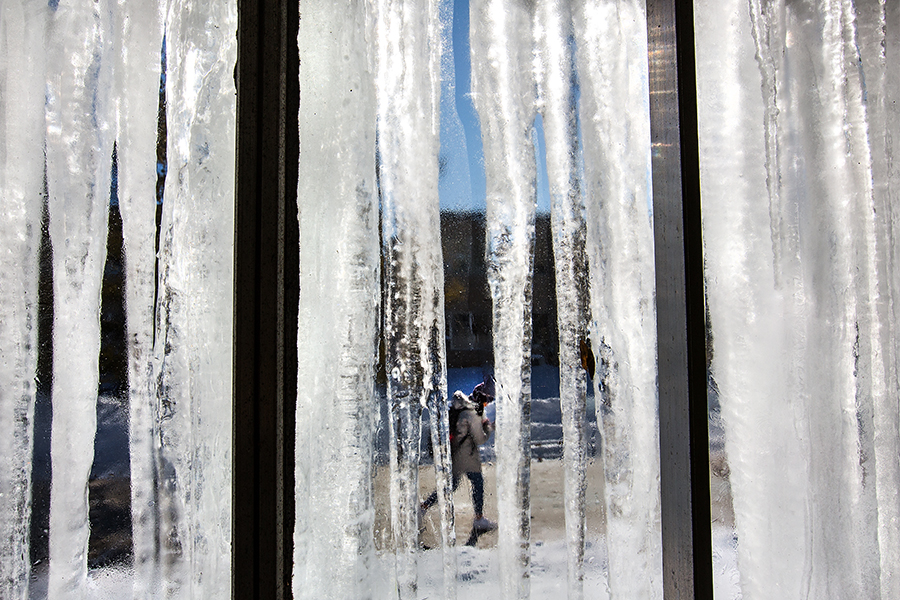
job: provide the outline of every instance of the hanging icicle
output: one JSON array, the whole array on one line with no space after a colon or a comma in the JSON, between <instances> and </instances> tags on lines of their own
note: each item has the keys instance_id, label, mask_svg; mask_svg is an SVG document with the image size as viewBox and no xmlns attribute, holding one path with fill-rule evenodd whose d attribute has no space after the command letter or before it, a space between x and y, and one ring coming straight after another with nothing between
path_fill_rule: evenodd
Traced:
<instances>
[{"instance_id":1,"label":"hanging icicle","mask_svg":"<svg viewBox=\"0 0 900 600\"><path fill-rule=\"evenodd\" d=\"M134 594L135 600L155 597L160 592L158 543L159 529L156 496L156 398L152 356L154 326L153 315L156 289L157 129L161 61L160 56L163 37L163 2L119 0L115 11L117 39L116 93L118 112L117 158L118 162L118 195L123 227L128 343L129 423Z\"/></svg>"},{"instance_id":2,"label":"hanging icicle","mask_svg":"<svg viewBox=\"0 0 900 600\"><path fill-rule=\"evenodd\" d=\"M530 424L531 392L532 276L536 190L533 133L535 87L532 68L533 5L517 0L473 0L470 6L471 22L472 89L476 108L481 119L487 187L487 210L488 280L493 302L493 331L497 408L496 440L500 578L504 598L527 598L530 593Z\"/></svg>"},{"instance_id":3,"label":"hanging icicle","mask_svg":"<svg viewBox=\"0 0 900 600\"><path fill-rule=\"evenodd\" d=\"M588 252L590 261L592 329L590 338L599 363L594 383L598 423L601 427L605 481L610 590L616 597L641 599L662 597L662 582L659 482L658 402L657 391L655 281L650 186L650 142L646 15L643 1L614 2L603 0L586 0L575 5L575 38L581 94L580 110L583 129Z\"/></svg>"},{"instance_id":4,"label":"hanging icicle","mask_svg":"<svg viewBox=\"0 0 900 600\"><path fill-rule=\"evenodd\" d=\"M231 589L231 494L222 492L231 489L232 373L232 313L235 114L236 6L227 0L213 3L172 2L166 23L168 166L160 239L160 271L156 344L159 444L158 471L162 590L166 598L227 598Z\"/></svg>"},{"instance_id":5,"label":"hanging icicle","mask_svg":"<svg viewBox=\"0 0 900 600\"><path fill-rule=\"evenodd\" d=\"M376 420L375 373L380 296L379 271L378 211L375 175L375 113L374 56L367 43L374 36L367 2L356 0L340 5L322 5L304 13L299 32L300 66L300 151L298 195L300 238L300 295L298 341L299 368L296 431L296 512L293 589L295 598L378 598L374 585L373 434Z\"/></svg>"},{"instance_id":6,"label":"hanging icicle","mask_svg":"<svg viewBox=\"0 0 900 600\"><path fill-rule=\"evenodd\" d=\"M42 148L45 126L44 120L46 29L49 12L46 2L13 0L0 4L0 211L4 216L0 234L0 597L21 600L28 598L30 570L31 474L37 354L38 259L41 236L41 209L43 202L44 158Z\"/></svg>"},{"instance_id":7,"label":"hanging icicle","mask_svg":"<svg viewBox=\"0 0 900 600\"><path fill-rule=\"evenodd\" d=\"M441 251L438 186L440 63L440 31L436 2L379 1L376 16L376 81L380 196L382 203L382 233L385 270L384 309L385 362L390 429L392 533L396 564L396 587L400 598L416 598L419 519L418 479L422 408L429 408L445 556L444 597L454 597L456 576L447 411L446 357L444 336L443 263Z\"/></svg>"},{"instance_id":8,"label":"hanging icicle","mask_svg":"<svg viewBox=\"0 0 900 600\"><path fill-rule=\"evenodd\" d=\"M565 518L567 549L568 599L584 598L585 506L586 480L586 369L582 366L581 353L587 339L589 320L589 282L587 268L585 204L581 190L580 153L576 99L572 14L569 2L557 1L540 4L536 16L539 107L543 116L544 134L547 146L547 170L550 187L559 339L560 401L563 429L563 459L565 471Z\"/></svg>"},{"instance_id":9,"label":"hanging icicle","mask_svg":"<svg viewBox=\"0 0 900 600\"><path fill-rule=\"evenodd\" d=\"M890 305L891 237L887 160L884 56L886 25L883 3L863 6L844 0L816 2L761 2L700 5L705 18L698 21L698 58L705 251L713 345L712 373L719 387L734 508L741 590L745 598L781 596L890 598L896 596L896 528L884 526L883 515L897 514L898 441L895 367Z\"/></svg>"},{"instance_id":10,"label":"hanging icicle","mask_svg":"<svg viewBox=\"0 0 900 600\"><path fill-rule=\"evenodd\" d=\"M107 2L86 1L60 6L52 16L48 36L47 138L46 147L50 237L53 248L54 313L53 333L54 341L51 450L52 476L50 509L50 550L48 596L55 598L87 598L88 504L87 484L94 456L100 339L100 289L105 259L115 109L110 96L113 70L110 8Z\"/></svg>"}]
</instances>

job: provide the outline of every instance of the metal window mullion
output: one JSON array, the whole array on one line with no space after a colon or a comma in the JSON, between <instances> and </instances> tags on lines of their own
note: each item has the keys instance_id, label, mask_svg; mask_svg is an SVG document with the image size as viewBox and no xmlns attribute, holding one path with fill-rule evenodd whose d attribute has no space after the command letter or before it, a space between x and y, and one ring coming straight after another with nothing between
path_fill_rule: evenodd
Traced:
<instances>
[{"instance_id":1,"label":"metal window mullion","mask_svg":"<svg viewBox=\"0 0 900 600\"><path fill-rule=\"evenodd\" d=\"M700 208L699 151L693 29L693 8L690 0L647 0L653 199L657 297L663 570L664 599L713 598L710 508L706 356L706 329Z\"/></svg>"},{"instance_id":2,"label":"metal window mullion","mask_svg":"<svg viewBox=\"0 0 900 600\"><path fill-rule=\"evenodd\" d=\"M296 352L299 237L296 207L298 78L297 49L298 3L285 0L238 0L238 61L234 71L237 91L237 124L234 270L234 383L232 573L232 598L239 600L285 599L291 597L291 581L293 514L294 413L296 401Z\"/></svg>"}]
</instances>

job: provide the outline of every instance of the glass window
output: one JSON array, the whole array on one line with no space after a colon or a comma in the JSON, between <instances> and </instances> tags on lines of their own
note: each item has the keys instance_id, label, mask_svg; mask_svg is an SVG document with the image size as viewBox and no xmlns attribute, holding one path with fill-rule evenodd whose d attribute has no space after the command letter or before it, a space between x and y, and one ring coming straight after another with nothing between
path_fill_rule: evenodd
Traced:
<instances>
[{"instance_id":1,"label":"glass window","mask_svg":"<svg viewBox=\"0 0 900 600\"><path fill-rule=\"evenodd\" d=\"M310 5L242 3L241 57L239 65L237 3L12 1L0 5L0 464L0 597L227 597L258 585L273 555L280 584L297 598L465 597L474 594L662 597L682 556L713 551L716 596L899 597L896 481L900 472L894 298L897 101L898 8L892 3L695 2L696 72L661 81L677 67L658 15L676 4L645 1L389 0ZM687 180L681 147L659 134L679 98L697 77L702 211L705 329L688 306L688 329L706 331L708 411L709 471L712 547L694 533L694 548L670 548L679 501L664 490L681 450L670 436L701 434L671 426L671 390L673 305L668 261L671 191ZM274 348L235 344L271 315ZM267 264L278 254L271 278L240 272L245 260ZM271 489L282 498L275 516L263 514ZM246 175L236 199L236 163ZM278 66L264 60L276 45Z\"/></svg>"},{"instance_id":2,"label":"glass window","mask_svg":"<svg viewBox=\"0 0 900 600\"><path fill-rule=\"evenodd\" d=\"M647 18L641 2L524 3L448 1L431 3L390 2L304 9L300 25L300 154L299 158L300 282L294 596L307 597L462 596L500 590L511 598L568 588L571 597L605 597L611 588L643 597L660 596L662 587L653 248L651 217ZM475 387L489 388L492 401L482 410Z\"/></svg>"}]
</instances>

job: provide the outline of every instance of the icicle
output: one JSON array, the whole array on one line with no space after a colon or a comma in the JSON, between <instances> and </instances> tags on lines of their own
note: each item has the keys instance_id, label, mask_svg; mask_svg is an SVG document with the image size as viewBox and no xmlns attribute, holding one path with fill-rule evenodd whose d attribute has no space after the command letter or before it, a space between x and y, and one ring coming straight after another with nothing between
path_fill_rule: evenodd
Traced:
<instances>
[{"instance_id":1,"label":"icicle","mask_svg":"<svg viewBox=\"0 0 900 600\"><path fill-rule=\"evenodd\" d=\"M839 106L848 158L844 175L849 191L845 196L849 201L836 216L838 227L851 225L851 234L847 241L848 259L853 266L856 309L854 322L857 333L856 343L851 349L853 364L851 384L855 387L855 396L850 403L855 412L846 449L853 480L851 487L851 545L863 597L879 597L880 593L878 534L877 473L875 427L876 407L881 408L886 402L886 322L879 318L879 304L885 304L886 283L879 272L879 263L873 179L873 165L869 134L868 85L873 87L873 101L877 93L878 78L875 72L867 82L861 68L859 22L856 9L851 1L843 0L833 7L839 16L835 43L840 49L840 61L835 63L833 77L842 84Z\"/></svg>"},{"instance_id":2,"label":"icicle","mask_svg":"<svg viewBox=\"0 0 900 600\"><path fill-rule=\"evenodd\" d=\"M586 226L584 201L579 182L580 161L574 80L573 31L569 4L561 1L539 4L537 17L538 67L538 85L547 150L547 168L551 194L554 259L556 273L557 305L560 357L560 398L563 426L565 477L565 513L568 571L568 599L579 599L584 597L584 584L586 457L586 383L581 361L581 343L586 345L589 316L589 286L585 245Z\"/></svg>"},{"instance_id":3,"label":"icicle","mask_svg":"<svg viewBox=\"0 0 900 600\"><path fill-rule=\"evenodd\" d=\"M443 298L443 263L441 252L438 187L440 35L436 2L379 1L376 25L379 179L383 215L382 228L385 262L385 348L391 439L391 495L393 544L397 559L396 586L401 598L417 598L418 506L418 474L422 408L428 405L436 451L436 475L443 507L452 508L447 419ZM452 551L455 533L452 529L452 512L444 509L442 523L445 552L449 554L445 576L445 596L454 595L456 572Z\"/></svg>"},{"instance_id":4,"label":"icicle","mask_svg":"<svg viewBox=\"0 0 900 600\"><path fill-rule=\"evenodd\" d=\"M761 81L775 78L774 67L769 67L770 58L759 58L765 68L762 72L753 55L768 56L768 50L755 46L750 20L743 0L704 2L697 7L697 58L704 238L708 288L708 301L713 339L711 374L718 388L733 498L741 589L745 598L805 597L803 569L807 552L804 536L806 477L805 447L794 429L798 416L785 391L793 363L790 338L782 327L782 318L791 309L790 278L780 284L784 292L778 292L776 243L771 234L770 199L779 197L778 189L770 198L767 183L777 173L774 123L775 97L770 83L760 94Z\"/></svg>"},{"instance_id":5,"label":"icicle","mask_svg":"<svg viewBox=\"0 0 900 600\"><path fill-rule=\"evenodd\" d=\"M900 575L894 567L900 559L900 531L894 524L900 521L900 497L895 493L900 486L900 414L893 391L898 389L896 320L892 313L892 298L898 295L893 290L896 269L892 268L892 221L896 219L897 211L891 200L891 159L894 143L889 131L899 131L897 120L891 121L897 114L897 68L888 69L888 53L896 57L897 46L890 47L888 31L892 32L894 45L900 35L900 15L897 3L891 3L894 14L893 21L889 20L885 1L857 3L858 43L865 86L867 133L872 160L874 232L869 252L872 262L871 271L875 276L870 288L870 306L874 338L871 347L875 480L877 508L881 598L900 598Z\"/></svg>"},{"instance_id":6,"label":"icicle","mask_svg":"<svg viewBox=\"0 0 900 600\"><path fill-rule=\"evenodd\" d=\"M655 286L653 244L650 212L650 152L646 18L643 1L615 2L588 0L577 3L574 12L581 100L587 204L587 242L591 275L592 345L598 356L598 373L595 383L597 418L602 427L609 562L609 587L614 598L660 598L662 575L661 556L656 369Z\"/></svg>"},{"instance_id":7,"label":"icicle","mask_svg":"<svg viewBox=\"0 0 900 600\"><path fill-rule=\"evenodd\" d=\"M876 28L879 53L868 69L864 66L867 82L878 76L881 85L871 85L870 98L878 93L879 86L884 95L880 104L877 97L870 100L869 105L877 104L884 111L870 122L870 134L873 140L876 192L875 212L886 225L887 231L879 235L879 241L886 245L885 268L887 272L889 312L884 316L892 326L885 333L890 345L890 351L884 354L889 367L888 382L888 393L881 404L876 406L876 471L878 494L879 540L881 559L881 591L883 600L900 597L900 572L896 567L900 562L900 529L896 525L900 520L900 475L900 413L896 397L896 390L900 389L900 369L897 361L900 356L900 333L896 330L900 320L900 245L900 216L896 207L900 205L900 141L895 132L900 132L900 69L895 68L900 55L900 3L881 1L878 19L884 21ZM876 19L872 19L869 24L874 27ZM885 210L884 205L889 205L891 210Z\"/></svg>"},{"instance_id":8,"label":"icicle","mask_svg":"<svg viewBox=\"0 0 900 600\"><path fill-rule=\"evenodd\" d=\"M223 598L231 593L231 502L232 360L233 234L235 115L236 5L226 0L209 3L175 2L170 5L166 27L167 80L168 166L161 234L158 317L156 343L160 441L158 465L163 594L172 598Z\"/></svg>"},{"instance_id":9,"label":"icicle","mask_svg":"<svg viewBox=\"0 0 900 600\"><path fill-rule=\"evenodd\" d=\"M802 383L806 391L810 453L810 505L811 595L818 597L875 597L868 553L874 539L874 487L865 485L865 472L873 465L867 464L872 452L871 399L863 388L868 369L864 350L872 333L866 328L865 303L856 292L866 295L865 224L871 205L871 178L869 154L854 143L854 130L860 126L863 90L858 79L858 57L854 49L856 40L847 39L847 16L840 1L820 3L816 6L792 5L787 8L786 72L791 73L792 100L785 108L786 122L794 127L791 138L778 137L785 153L801 164L816 165L811 171L798 170L783 182L783 197L790 200L801 215L799 245L802 269L802 283L810 301L808 316L804 322L808 344L804 358ZM805 198L816 198L815 204L808 204ZM812 94L797 93L801 90L815 90Z\"/></svg>"},{"instance_id":10,"label":"icicle","mask_svg":"<svg viewBox=\"0 0 900 600\"><path fill-rule=\"evenodd\" d=\"M877 72L863 80L860 67L867 60L859 53L879 44L860 43L855 10L849 1L811 3L752 2L748 20L740 3L703 7L711 12L698 23L698 60L704 199L704 236L707 246L710 315L714 342L713 372L719 385L734 503L743 597L882 597L891 577L879 576L879 482L896 487L896 456L880 471L877 458L896 445L897 429L879 440L878 427L897 422L896 405L886 406L885 394L896 378L888 364L890 322L884 302L890 288L885 278L886 251L873 181L872 126L866 111L880 92ZM769 215L760 211L759 197L768 197ZM717 77L705 75L714 63Z\"/></svg>"},{"instance_id":11,"label":"icicle","mask_svg":"<svg viewBox=\"0 0 900 600\"><path fill-rule=\"evenodd\" d=\"M113 108L109 95L112 72L110 7L105 3L82 2L60 6L53 16L48 37L47 150L47 182L49 195L50 237L53 249L54 311L53 410L51 442L52 477L50 524L49 598L87 598L88 504L87 484L93 459L98 384L100 287L104 268L113 138Z\"/></svg>"},{"instance_id":12,"label":"icicle","mask_svg":"<svg viewBox=\"0 0 900 600\"><path fill-rule=\"evenodd\" d=\"M374 510L372 480L373 436L377 414L374 369L377 359L376 341L380 300L379 275L378 210L375 185L375 96L372 54L366 44L374 36L366 2L355 0L339 5L322 5L303 13L299 31L300 69L300 152L298 197L301 241L298 352L299 359L296 440L296 513L293 590L295 598L372 598L378 594L374 587Z\"/></svg>"},{"instance_id":13,"label":"icicle","mask_svg":"<svg viewBox=\"0 0 900 600\"><path fill-rule=\"evenodd\" d=\"M155 459L156 397L152 371L153 313L155 297L156 239L157 125L162 37L162 7L159 2L118 0L115 31L120 35L117 47L116 90L118 110L118 133L117 140L119 208L122 214L126 275L126 312L128 337L129 423L132 518L132 535L134 554L134 599L155 598L160 590L157 547L158 515L156 509Z\"/></svg>"},{"instance_id":14,"label":"icicle","mask_svg":"<svg viewBox=\"0 0 900 600\"><path fill-rule=\"evenodd\" d=\"M796 223L783 205L780 187L782 168L782 159L778 142L778 121L781 117L780 104L785 101L783 87L780 49L784 44L785 32L783 26L784 0L749 0L751 30L756 47L763 99L765 106L764 120L767 192L772 232L771 238L774 254L776 285L785 288L789 295L798 266L790 249L797 237Z\"/></svg>"},{"instance_id":15,"label":"icicle","mask_svg":"<svg viewBox=\"0 0 900 600\"><path fill-rule=\"evenodd\" d=\"M535 208L535 165L532 132L534 117L534 81L532 75L532 4L517 0L473 0L470 6L472 74L473 97L481 120L487 185L487 215L488 275L493 303L493 337L497 394L497 426L496 435L500 573L503 598L527 598L530 593L530 503L531 301Z\"/></svg>"},{"instance_id":16,"label":"icicle","mask_svg":"<svg viewBox=\"0 0 900 600\"><path fill-rule=\"evenodd\" d=\"M27 599L30 570L31 471L37 351L38 257L41 234L41 209L43 198L43 158L45 82L45 36L48 13L46 2L13 0L0 4L0 211L4 216L0 237L0 391L0 598L23 600Z\"/></svg>"}]
</instances>

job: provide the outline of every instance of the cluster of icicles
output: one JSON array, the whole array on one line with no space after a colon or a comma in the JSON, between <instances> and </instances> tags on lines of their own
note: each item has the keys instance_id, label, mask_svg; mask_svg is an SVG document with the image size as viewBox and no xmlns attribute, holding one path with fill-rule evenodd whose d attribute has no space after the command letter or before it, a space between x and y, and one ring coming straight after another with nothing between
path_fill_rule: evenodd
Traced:
<instances>
[{"instance_id":1,"label":"cluster of icicles","mask_svg":"<svg viewBox=\"0 0 900 600\"><path fill-rule=\"evenodd\" d=\"M900 593L900 537L896 526L900 511L900 416L898 401L898 301L900 294L897 235L900 176L896 156L900 119L900 77L894 64L900 52L900 7L897 2L716 0L696 2L697 61L705 251L709 316L712 328L712 376L718 386L733 500L740 590L744 598L896 598Z\"/></svg>"},{"instance_id":2,"label":"cluster of icicles","mask_svg":"<svg viewBox=\"0 0 900 600\"><path fill-rule=\"evenodd\" d=\"M234 86L236 7L227 3L16 2L2 4L3 203L9 217L3 225L3 453L0 512L3 597L27 597L29 580L30 463L35 393L37 283L42 205L48 209L54 290L49 597L87 598L88 484L96 427L100 294L114 146L125 252L135 597L220 598L230 590L230 455L231 323L231 263L234 181ZM438 193L440 67L450 46L450 3L351 2L345 7L303 11L299 39L302 67L300 182L301 267L294 591L298 597L365 597L379 594L372 526L372 443L377 412L374 379L380 313L384 316L391 413L394 562L388 585L404 598L416 595L416 472L420 408L430 407L441 493L444 597L455 597L456 571L445 408L447 397ZM645 17L639 3L549 3L538 10L513 2L472 2L473 97L481 117L486 169L488 238L496 363L500 583L507 596L529 594L529 506L530 290L535 202L534 118L542 114L547 148L560 314L570 596L579 597L584 574L585 378L577 348L590 337L610 368L604 379L613 410L604 416L604 453L617 463L609 478L610 584L648 598L658 594L659 572L652 255L648 195L649 151ZM158 82L165 43L168 172L160 231L155 227ZM379 131L379 189L375 177L375 129ZM387 285L382 299L378 276L383 253ZM625 119L608 108L634 106Z\"/></svg>"},{"instance_id":3,"label":"cluster of icicles","mask_svg":"<svg viewBox=\"0 0 900 600\"><path fill-rule=\"evenodd\" d=\"M51 481L48 571L34 570L46 577L47 597L64 600L92 597L87 568L89 530L88 490L97 422L100 291L105 259L114 147L117 160L117 195L124 236L128 344L129 422L134 598L226 598L230 593L231 501L229 492L231 477L231 319L232 291L235 119L236 6L231 2L44 0L11 0L0 3L0 192L4 217L0 232L0 462L0 598L27 599L31 574L29 543L32 438L34 421L39 257L42 210L46 202L52 251L53 325ZM167 172L161 228L157 233L157 133L164 30L166 67Z\"/></svg>"},{"instance_id":4,"label":"cluster of icicles","mask_svg":"<svg viewBox=\"0 0 900 600\"><path fill-rule=\"evenodd\" d=\"M458 571L448 457L446 353L439 209L441 124L454 103L441 101L441 76L453 78L453 3L383 0L304 12L300 25L300 158L299 193L301 253L294 597L378 597L383 578L389 595L415 599L421 593L456 598ZM472 98L480 119L485 168L488 278L493 307L494 374L497 383L496 490L498 510L497 587L505 598L530 596L530 463L531 291L536 195L535 121L542 119L551 204L559 320L560 391L564 433L566 560L569 598L583 598L585 571L586 376L578 350L591 339L603 368L593 382L609 407L601 417L606 478L608 585L623 597L652 598L661 595L653 248L649 196L650 153L646 19L642 2L530 2L474 0L456 5L470 24ZM378 407L373 395L380 312L383 316L389 414L393 558L382 577L373 538L372 437ZM436 588L420 589L417 511L422 408L428 409L440 499L442 554ZM380 287L379 266L383 264L385 288Z\"/></svg>"},{"instance_id":5,"label":"cluster of icicles","mask_svg":"<svg viewBox=\"0 0 900 600\"><path fill-rule=\"evenodd\" d=\"M459 584L446 419L447 379L439 201L442 100L442 77L452 77L453 9L469 11L472 84L484 151L488 264L497 393L497 588L506 599L530 594L530 399L531 295L536 189L536 119L545 139L557 288L568 598L585 596L585 525L586 387L593 384L602 441L606 590L617 598L659 598L662 585L646 13L642 0L349 1L301 8L299 216L301 238L294 585L295 598L415 598L422 591L417 516L421 414L428 408L439 496L441 550L435 595L454 599ZM224 598L230 593L231 345L232 271L237 7L229 2L9 0L0 9L0 269L0 597L28 598L31 465L37 348L37 286L42 207L48 210L54 290L49 598L89 597L87 488L96 429L99 311L114 146L125 249L135 598ZM897 74L885 68L899 48L897 3L733 1L697 3L698 76L712 371L720 393L733 491L740 586L745 597L898 597L897 483L900 478L895 319L898 288L892 205L897 200ZM374 369L384 344L389 411L392 542L386 558L374 545L373 455L378 409ZM163 43L165 48L168 175L160 229L156 227L157 108ZM578 352L590 340L599 368L589 383Z\"/></svg>"}]
</instances>

